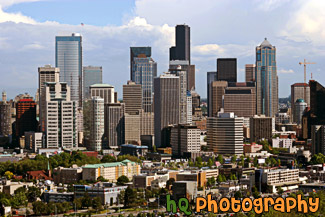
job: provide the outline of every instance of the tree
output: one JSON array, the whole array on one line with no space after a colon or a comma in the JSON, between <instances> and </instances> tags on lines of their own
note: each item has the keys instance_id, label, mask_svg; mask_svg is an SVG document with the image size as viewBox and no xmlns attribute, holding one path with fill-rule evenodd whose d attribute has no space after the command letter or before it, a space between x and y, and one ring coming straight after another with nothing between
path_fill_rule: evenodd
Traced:
<instances>
[{"instance_id":1,"label":"tree","mask_svg":"<svg viewBox=\"0 0 325 217\"><path fill-rule=\"evenodd\" d=\"M82 208L82 202L83 198L78 198L74 199L73 203L75 204L77 210Z\"/></svg>"},{"instance_id":2,"label":"tree","mask_svg":"<svg viewBox=\"0 0 325 217\"><path fill-rule=\"evenodd\" d=\"M127 207L131 207L132 204L136 201L137 197L136 189L133 189L129 187L125 189L124 198L124 206Z\"/></svg>"},{"instance_id":3,"label":"tree","mask_svg":"<svg viewBox=\"0 0 325 217\"><path fill-rule=\"evenodd\" d=\"M254 158L253 165L254 163L254 167L257 167L258 165L258 157L256 155Z\"/></svg>"},{"instance_id":4,"label":"tree","mask_svg":"<svg viewBox=\"0 0 325 217\"><path fill-rule=\"evenodd\" d=\"M10 201L11 205L15 208L17 208L21 206L26 206L28 202L28 200L26 196L27 195L22 192L18 192L20 193L14 194L14 195L11 199Z\"/></svg>"},{"instance_id":5,"label":"tree","mask_svg":"<svg viewBox=\"0 0 325 217\"><path fill-rule=\"evenodd\" d=\"M82 207L87 207L88 208L92 205L92 201L87 191L84 195L84 197L82 199Z\"/></svg>"},{"instance_id":6,"label":"tree","mask_svg":"<svg viewBox=\"0 0 325 217\"><path fill-rule=\"evenodd\" d=\"M116 162L116 158L114 156L108 155L107 155L103 156L103 158L101 160L102 163Z\"/></svg>"},{"instance_id":7,"label":"tree","mask_svg":"<svg viewBox=\"0 0 325 217\"><path fill-rule=\"evenodd\" d=\"M243 196L241 192L240 191L236 191L234 195L234 196L236 200L242 198Z\"/></svg>"},{"instance_id":8,"label":"tree","mask_svg":"<svg viewBox=\"0 0 325 217\"><path fill-rule=\"evenodd\" d=\"M29 202L35 202L37 199L38 198L41 196L41 192L39 188L32 186L31 185L28 189L27 193L27 197Z\"/></svg>"},{"instance_id":9,"label":"tree","mask_svg":"<svg viewBox=\"0 0 325 217\"><path fill-rule=\"evenodd\" d=\"M7 179L12 179L12 178L14 174L12 172L8 171L6 171L5 174L4 174Z\"/></svg>"},{"instance_id":10,"label":"tree","mask_svg":"<svg viewBox=\"0 0 325 217\"><path fill-rule=\"evenodd\" d=\"M99 197L95 197L94 199L93 197L92 204L92 208L96 210L97 210L97 211L102 209L102 205L101 201Z\"/></svg>"},{"instance_id":11,"label":"tree","mask_svg":"<svg viewBox=\"0 0 325 217\"><path fill-rule=\"evenodd\" d=\"M130 181L127 176L124 175L120 176L117 180L117 185L124 185L124 184L129 182Z\"/></svg>"},{"instance_id":12,"label":"tree","mask_svg":"<svg viewBox=\"0 0 325 217\"><path fill-rule=\"evenodd\" d=\"M211 158L209 158L207 166L211 168L213 166L213 162Z\"/></svg>"},{"instance_id":13,"label":"tree","mask_svg":"<svg viewBox=\"0 0 325 217\"><path fill-rule=\"evenodd\" d=\"M282 195L284 191L280 186L277 186L277 191L279 195Z\"/></svg>"},{"instance_id":14,"label":"tree","mask_svg":"<svg viewBox=\"0 0 325 217\"><path fill-rule=\"evenodd\" d=\"M233 155L231 159L231 163L235 164L237 160L237 159L236 155Z\"/></svg>"},{"instance_id":15,"label":"tree","mask_svg":"<svg viewBox=\"0 0 325 217\"><path fill-rule=\"evenodd\" d=\"M216 159L216 161L220 162L222 165L224 162L224 160L222 155L220 154L219 154Z\"/></svg>"},{"instance_id":16,"label":"tree","mask_svg":"<svg viewBox=\"0 0 325 217\"><path fill-rule=\"evenodd\" d=\"M201 158L200 156L196 158L195 162L195 166L201 168L203 164L201 163L203 162L202 157Z\"/></svg>"},{"instance_id":17,"label":"tree","mask_svg":"<svg viewBox=\"0 0 325 217\"><path fill-rule=\"evenodd\" d=\"M97 181L102 182L106 182L109 181L102 176L99 176L97 179Z\"/></svg>"},{"instance_id":18,"label":"tree","mask_svg":"<svg viewBox=\"0 0 325 217\"><path fill-rule=\"evenodd\" d=\"M32 204L33 206L33 211L35 215L39 215L37 216L44 214L42 213L46 213L47 209L47 207L45 203L40 201L37 201Z\"/></svg>"},{"instance_id":19,"label":"tree","mask_svg":"<svg viewBox=\"0 0 325 217\"><path fill-rule=\"evenodd\" d=\"M214 186L216 182L215 177L210 177L212 178L208 178L207 183L208 186L210 187Z\"/></svg>"}]
</instances>

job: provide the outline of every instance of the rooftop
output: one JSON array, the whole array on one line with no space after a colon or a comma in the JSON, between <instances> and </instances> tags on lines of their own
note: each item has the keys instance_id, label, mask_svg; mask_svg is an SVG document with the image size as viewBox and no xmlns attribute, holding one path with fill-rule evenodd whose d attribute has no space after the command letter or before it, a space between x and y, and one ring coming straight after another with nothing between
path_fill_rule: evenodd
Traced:
<instances>
[{"instance_id":1,"label":"rooftop","mask_svg":"<svg viewBox=\"0 0 325 217\"><path fill-rule=\"evenodd\" d=\"M104 88L114 88L114 86L107 84L94 84L89 87L94 87L101 88L99 87Z\"/></svg>"},{"instance_id":2,"label":"rooftop","mask_svg":"<svg viewBox=\"0 0 325 217\"><path fill-rule=\"evenodd\" d=\"M95 164L89 164L82 167L85 168L93 168L106 167L104 168L109 167L124 166L128 163L131 163L132 165L136 164L136 163L126 159L127 160L124 160L120 162L105 163Z\"/></svg>"}]
</instances>

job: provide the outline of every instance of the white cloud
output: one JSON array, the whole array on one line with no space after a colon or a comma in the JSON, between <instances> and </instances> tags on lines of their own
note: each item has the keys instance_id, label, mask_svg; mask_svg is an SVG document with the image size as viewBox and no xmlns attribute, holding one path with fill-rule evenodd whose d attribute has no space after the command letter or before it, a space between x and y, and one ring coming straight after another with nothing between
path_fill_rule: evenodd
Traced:
<instances>
[{"instance_id":1,"label":"white cloud","mask_svg":"<svg viewBox=\"0 0 325 217\"><path fill-rule=\"evenodd\" d=\"M36 21L29 17L25 16L20 13L8 13L2 10L1 5L0 6L0 23L6 22L23 23L36 24Z\"/></svg>"},{"instance_id":2,"label":"white cloud","mask_svg":"<svg viewBox=\"0 0 325 217\"><path fill-rule=\"evenodd\" d=\"M295 72L291 69L281 69L277 70L278 73L287 74L291 74Z\"/></svg>"},{"instance_id":3,"label":"white cloud","mask_svg":"<svg viewBox=\"0 0 325 217\"><path fill-rule=\"evenodd\" d=\"M193 47L192 51L198 53L196 54L205 55L220 55L224 53L226 51L222 47L216 44L207 44L203 45L198 45Z\"/></svg>"}]
</instances>

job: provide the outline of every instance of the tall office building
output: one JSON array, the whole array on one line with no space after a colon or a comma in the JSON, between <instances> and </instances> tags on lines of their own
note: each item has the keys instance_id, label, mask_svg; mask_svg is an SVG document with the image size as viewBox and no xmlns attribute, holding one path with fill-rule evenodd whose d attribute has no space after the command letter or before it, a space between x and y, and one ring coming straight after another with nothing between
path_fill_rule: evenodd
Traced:
<instances>
[{"instance_id":1,"label":"tall office building","mask_svg":"<svg viewBox=\"0 0 325 217\"><path fill-rule=\"evenodd\" d=\"M139 144L140 142L140 131L141 133L140 124L140 118L141 118L140 114L131 114L125 113L125 143L128 144L136 143Z\"/></svg>"},{"instance_id":2,"label":"tall office building","mask_svg":"<svg viewBox=\"0 0 325 217\"><path fill-rule=\"evenodd\" d=\"M175 28L175 38L176 46L174 46L170 48L170 56L169 71L173 71L173 69L177 69L178 65L179 67L180 65L182 70L186 71L187 75L187 89L188 91L196 89L195 88L195 65L191 65L190 43L190 28L189 26L184 24L185 25L177 25Z\"/></svg>"},{"instance_id":3,"label":"tall office building","mask_svg":"<svg viewBox=\"0 0 325 217\"><path fill-rule=\"evenodd\" d=\"M225 89L223 106L224 108L224 112L228 113L233 112L236 116L241 117L251 117L255 115L256 113L256 89L255 82L236 82L238 83L229 82L227 88Z\"/></svg>"},{"instance_id":4,"label":"tall office building","mask_svg":"<svg viewBox=\"0 0 325 217\"><path fill-rule=\"evenodd\" d=\"M172 148L172 152L174 156L183 156L185 152L197 152L201 151L201 147L200 140L201 130L195 126L179 124L172 127L171 132L171 139L170 143Z\"/></svg>"},{"instance_id":5,"label":"tall office building","mask_svg":"<svg viewBox=\"0 0 325 217\"><path fill-rule=\"evenodd\" d=\"M311 138L311 126L314 125L325 125L325 102L324 104L325 98L325 88L321 84L314 80L310 80L309 82L310 92L310 110L306 112L305 113L303 117L302 130L303 128L303 137L304 139Z\"/></svg>"},{"instance_id":6,"label":"tall office building","mask_svg":"<svg viewBox=\"0 0 325 217\"><path fill-rule=\"evenodd\" d=\"M263 114L267 116L271 117L275 116L278 111L278 80L276 64L276 48L269 43L266 38L261 44L261 45L256 47L256 77L257 89L256 93L257 99L256 101L257 105L257 115Z\"/></svg>"},{"instance_id":7,"label":"tall office building","mask_svg":"<svg viewBox=\"0 0 325 217\"><path fill-rule=\"evenodd\" d=\"M55 43L56 49L55 64L60 70L60 82L66 82L71 89L71 101L78 101L80 106L82 103L82 91L83 93L82 84L82 38L80 34L73 32L71 36L56 36L56 45Z\"/></svg>"},{"instance_id":8,"label":"tall office building","mask_svg":"<svg viewBox=\"0 0 325 217\"><path fill-rule=\"evenodd\" d=\"M188 114L187 109L187 80L186 71L182 70L181 66L178 66L176 70L175 68L172 72L171 70L170 73L175 75L179 77L180 90L179 95L180 93L180 98L179 102L180 108L179 107L180 117L180 123L182 124L186 124L188 119L187 118Z\"/></svg>"},{"instance_id":9,"label":"tall office building","mask_svg":"<svg viewBox=\"0 0 325 217\"><path fill-rule=\"evenodd\" d=\"M141 84L136 84L135 82L129 81L128 81L127 85L123 85L123 101L125 104L125 113L131 114L135 114L140 112L138 111L142 109L142 89Z\"/></svg>"},{"instance_id":10,"label":"tall office building","mask_svg":"<svg viewBox=\"0 0 325 217\"><path fill-rule=\"evenodd\" d=\"M324 156L325 152L325 125L312 125L311 128L311 132L312 146L311 151L313 155L316 154L322 153Z\"/></svg>"},{"instance_id":11,"label":"tall office building","mask_svg":"<svg viewBox=\"0 0 325 217\"><path fill-rule=\"evenodd\" d=\"M23 136L25 132L30 131L35 131L37 130L36 109L36 104L34 100L30 98L25 98L27 99L21 99L17 102L16 107L16 136L19 137Z\"/></svg>"},{"instance_id":12,"label":"tall office building","mask_svg":"<svg viewBox=\"0 0 325 217\"><path fill-rule=\"evenodd\" d=\"M248 82L255 82L255 64L246 64L245 67L245 81Z\"/></svg>"},{"instance_id":13,"label":"tall office building","mask_svg":"<svg viewBox=\"0 0 325 217\"><path fill-rule=\"evenodd\" d=\"M60 69L56 67L52 67L51 65L46 65L43 67L39 67L38 70L38 80L39 84L38 89L38 98L36 101L38 105L37 112L39 115L39 110L45 110L45 105L42 105L41 102L42 102L40 99L42 96L45 84L48 82L59 82L60 70ZM40 124L41 126L41 123ZM44 123L43 124L44 126Z\"/></svg>"},{"instance_id":14,"label":"tall office building","mask_svg":"<svg viewBox=\"0 0 325 217\"><path fill-rule=\"evenodd\" d=\"M151 58L151 50L150 46L145 49L142 47L130 47L131 53L131 80L137 84L141 84L142 88L142 104L143 102L142 108L147 112L153 112L153 93L154 91L153 80L157 75L157 63ZM136 57L135 54L139 54ZM150 56L147 56L148 53ZM150 53L149 51L150 48Z\"/></svg>"},{"instance_id":15,"label":"tall office building","mask_svg":"<svg viewBox=\"0 0 325 217\"><path fill-rule=\"evenodd\" d=\"M185 25L177 25L175 29L176 44L177 45L170 48L170 60L185 60L189 61L189 65L191 63L190 54L190 28L189 26L184 24Z\"/></svg>"},{"instance_id":16,"label":"tall office building","mask_svg":"<svg viewBox=\"0 0 325 217\"><path fill-rule=\"evenodd\" d=\"M7 102L7 95L5 91L3 91L2 94L2 102L5 103Z\"/></svg>"},{"instance_id":17,"label":"tall office building","mask_svg":"<svg viewBox=\"0 0 325 217\"><path fill-rule=\"evenodd\" d=\"M140 109L140 136L145 135L149 135L154 136L154 113L152 112L144 112L143 108L141 111Z\"/></svg>"},{"instance_id":18,"label":"tall office building","mask_svg":"<svg viewBox=\"0 0 325 217\"><path fill-rule=\"evenodd\" d=\"M217 61L217 79L218 81L237 82L237 59L235 58L218 58Z\"/></svg>"},{"instance_id":19,"label":"tall office building","mask_svg":"<svg viewBox=\"0 0 325 217\"><path fill-rule=\"evenodd\" d=\"M110 147L111 148L116 148L125 143L125 133L124 135L125 129L125 107L124 103L107 103L109 104L105 104L105 108L104 115L105 119L104 124L105 132L105 136L107 139L108 143L108 147L104 147L106 148Z\"/></svg>"},{"instance_id":20,"label":"tall office building","mask_svg":"<svg viewBox=\"0 0 325 217\"><path fill-rule=\"evenodd\" d=\"M41 130L46 137L45 148L57 148L72 149L78 147L78 134L77 123L78 125L77 115L78 101L72 101L70 97L70 88L66 82L49 82L44 85L43 92L41 99L41 104L45 105L45 109L41 111L40 115L41 123Z\"/></svg>"},{"instance_id":21,"label":"tall office building","mask_svg":"<svg viewBox=\"0 0 325 217\"><path fill-rule=\"evenodd\" d=\"M192 96L190 91L187 91L186 102L186 107L187 105L186 112L186 123L191 125L192 123Z\"/></svg>"},{"instance_id":22,"label":"tall office building","mask_svg":"<svg viewBox=\"0 0 325 217\"><path fill-rule=\"evenodd\" d=\"M233 154L239 155L243 154L243 118L239 118L234 115L234 113L227 113L219 112L217 117L209 117L207 120L207 142L208 150L217 154L224 154L235 155Z\"/></svg>"},{"instance_id":23,"label":"tall office building","mask_svg":"<svg viewBox=\"0 0 325 217\"><path fill-rule=\"evenodd\" d=\"M179 112L180 104L180 78L175 75L166 73L155 79L155 85L154 83L155 91L155 101L154 99L155 106L154 117L155 143L157 147L163 147L170 142L168 141L167 128L170 125L179 124L180 118L180 110Z\"/></svg>"},{"instance_id":24,"label":"tall office building","mask_svg":"<svg viewBox=\"0 0 325 217\"><path fill-rule=\"evenodd\" d=\"M90 93L90 97L98 96L99 97L104 99L104 102L105 104L110 103L115 103L115 95L114 88L112 85L106 84L94 84L89 87Z\"/></svg>"},{"instance_id":25,"label":"tall office building","mask_svg":"<svg viewBox=\"0 0 325 217\"><path fill-rule=\"evenodd\" d=\"M294 122L295 106L294 107L295 103L298 99L303 99L306 104L307 102L307 107L311 106L310 105L310 88L308 84L306 83L296 83L291 85L291 113L292 117L291 117ZM305 93L306 91L306 95L305 97Z\"/></svg>"},{"instance_id":26,"label":"tall office building","mask_svg":"<svg viewBox=\"0 0 325 217\"><path fill-rule=\"evenodd\" d=\"M169 72L175 74L177 70L178 71L186 71L187 87L187 89L188 91L195 90L195 65L190 65L188 60L172 60L170 61L169 62Z\"/></svg>"},{"instance_id":27,"label":"tall office building","mask_svg":"<svg viewBox=\"0 0 325 217\"><path fill-rule=\"evenodd\" d=\"M90 101L91 107L90 116L90 144L89 149L95 151L101 151L102 149L102 145L104 133L104 99L103 99L99 97L93 97Z\"/></svg>"},{"instance_id":28,"label":"tall office building","mask_svg":"<svg viewBox=\"0 0 325 217\"><path fill-rule=\"evenodd\" d=\"M211 86L212 82L217 80L217 72L207 72L207 103L208 105L207 109L208 113L208 117L212 117L212 110L210 109L211 107L212 102L212 98L210 97L212 97L211 93L212 89Z\"/></svg>"},{"instance_id":29,"label":"tall office building","mask_svg":"<svg viewBox=\"0 0 325 217\"><path fill-rule=\"evenodd\" d=\"M51 65L45 65L44 67L40 67L38 68L38 72L39 80L38 78L39 83L38 88L39 93L39 97L41 97L42 93L44 87L46 82L59 82L60 70L60 69L56 67L52 67Z\"/></svg>"},{"instance_id":30,"label":"tall office building","mask_svg":"<svg viewBox=\"0 0 325 217\"><path fill-rule=\"evenodd\" d=\"M272 138L272 133L273 129L272 124L272 119L271 117L267 117L264 115L260 115L262 116L255 115L255 116L250 118L250 125L249 123L250 129L250 141L253 142L258 142L263 139L265 139L267 140Z\"/></svg>"},{"instance_id":31,"label":"tall office building","mask_svg":"<svg viewBox=\"0 0 325 217\"><path fill-rule=\"evenodd\" d=\"M83 80L82 78L83 84L83 99L89 99L90 97L90 91L89 89L91 85L97 84L101 84L103 83L102 68L101 66L84 66L83 69Z\"/></svg>"},{"instance_id":32,"label":"tall office building","mask_svg":"<svg viewBox=\"0 0 325 217\"><path fill-rule=\"evenodd\" d=\"M297 99L294 105L294 109L295 113L294 115L294 119L293 121L298 124L296 125L301 125L302 123L302 117L305 110L307 106L307 103L302 99Z\"/></svg>"},{"instance_id":33,"label":"tall office building","mask_svg":"<svg viewBox=\"0 0 325 217\"><path fill-rule=\"evenodd\" d=\"M4 98L2 102L0 102L0 136L3 136L8 137L13 134L12 133L11 115L11 106L9 103L8 104Z\"/></svg>"},{"instance_id":34,"label":"tall office building","mask_svg":"<svg viewBox=\"0 0 325 217\"><path fill-rule=\"evenodd\" d=\"M209 106L208 104L210 115L211 113L211 117L213 116L217 116L217 114L223 106L223 98L225 93L225 89L226 89L228 85L227 81L213 81L210 86L211 90L210 94L211 100Z\"/></svg>"}]
</instances>

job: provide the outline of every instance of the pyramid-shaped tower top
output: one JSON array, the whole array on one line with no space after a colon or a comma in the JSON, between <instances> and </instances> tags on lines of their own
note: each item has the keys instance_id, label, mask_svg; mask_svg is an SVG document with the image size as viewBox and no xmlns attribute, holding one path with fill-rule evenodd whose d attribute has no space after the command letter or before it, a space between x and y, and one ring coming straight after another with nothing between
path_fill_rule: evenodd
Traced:
<instances>
[{"instance_id":1,"label":"pyramid-shaped tower top","mask_svg":"<svg viewBox=\"0 0 325 217\"><path fill-rule=\"evenodd\" d=\"M260 46L263 47L272 47L272 46L268 40L267 39L266 37L265 39L261 44Z\"/></svg>"}]
</instances>

